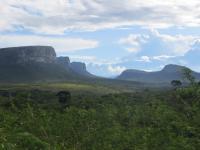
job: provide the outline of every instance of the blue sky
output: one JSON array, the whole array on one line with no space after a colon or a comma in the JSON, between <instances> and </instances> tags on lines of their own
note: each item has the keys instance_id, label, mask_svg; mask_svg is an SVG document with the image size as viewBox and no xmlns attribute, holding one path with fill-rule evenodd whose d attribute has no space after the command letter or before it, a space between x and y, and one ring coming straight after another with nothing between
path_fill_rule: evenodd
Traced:
<instances>
[{"instance_id":1,"label":"blue sky","mask_svg":"<svg viewBox=\"0 0 200 150\"><path fill-rule=\"evenodd\" d=\"M53 0L0 0L0 47L5 47L31 45L50 45L54 47L58 56L70 56L71 60L85 62L89 71L95 74L108 77L117 75L126 69L140 69L148 71L160 70L165 64L174 64L185 65L200 73L200 1L198 0L142 0Z\"/></svg>"}]
</instances>

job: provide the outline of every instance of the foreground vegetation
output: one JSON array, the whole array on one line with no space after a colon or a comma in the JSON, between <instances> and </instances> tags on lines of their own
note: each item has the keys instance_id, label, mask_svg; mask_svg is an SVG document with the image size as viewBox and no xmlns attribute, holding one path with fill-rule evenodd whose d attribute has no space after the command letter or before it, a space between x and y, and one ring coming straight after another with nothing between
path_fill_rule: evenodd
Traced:
<instances>
[{"instance_id":1,"label":"foreground vegetation","mask_svg":"<svg viewBox=\"0 0 200 150\"><path fill-rule=\"evenodd\" d=\"M18 92L14 97L0 97L0 150L195 150L199 149L200 145L200 86L192 81L190 86L185 88L177 87L173 90L165 91L152 91L146 90L138 92L126 93L121 93L115 92L111 94L106 93L102 94L90 93L79 93L73 94L70 103L70 107L63 109L53 91L37 91L34 96L30 96L30 91L26 89Z\"/></svg>"}]
</instances>

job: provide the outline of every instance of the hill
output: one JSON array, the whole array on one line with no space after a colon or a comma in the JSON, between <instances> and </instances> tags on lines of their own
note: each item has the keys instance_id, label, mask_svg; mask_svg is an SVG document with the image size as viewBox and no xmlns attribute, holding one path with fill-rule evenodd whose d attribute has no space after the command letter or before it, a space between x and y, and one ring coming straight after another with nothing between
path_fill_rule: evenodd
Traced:
<instances>
[{"instance_id":1,"label":"hill","mask_svg":"<svg viewBox=\"0 0 200 150\"><path fill-rule=\"evenodd\" d=\"M169 83L173 80L183 80L183 69L187 68L186 67L177 65L169 64L171 65L166 65L161 71L151 72L149 72L137 70L132 69L126 70L120 74L117 78L117 79L124 80L136 81L140 82L155 83ZM194 72L193 70L193 74L199 81L200 77L200 73Z\"/></svg>"}]
</instances>

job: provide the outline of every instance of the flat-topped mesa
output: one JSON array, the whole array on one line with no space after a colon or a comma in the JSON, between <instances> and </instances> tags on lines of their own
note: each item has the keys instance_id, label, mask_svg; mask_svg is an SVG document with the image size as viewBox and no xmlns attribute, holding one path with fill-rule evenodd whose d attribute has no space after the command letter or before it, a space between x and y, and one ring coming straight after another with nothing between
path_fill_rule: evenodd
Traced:
<instances>
[{"instance_id":1,"label":"flat-topped mesa","mask_svg":"<svg viewBox=\"0 0 200 150\"><path fill-rule=\"evenodd\" d=\"M71 68L76 72L81 73L82 72L86 72L86 70L87 72L85 63L77 62L72 62L70 65Z\"/></svg>"},{"instance_id":2,"label":"flat-topped mesa","mask_svg":"<svg viewBox=\"0 0 200 150\"><path fill-rule=\"evenodd\" d=\"M86 64L85 63L77 62L73 62L71 63L70 64L70 68L75 72L81 75L89 77L95 77L95 76L88 72L86 68Z\"/></svg>"},{"instance_id":3,"label":"flat-topped mesa","mask_svg":"<svg viewBox=\"0 0 200 150\"><path fill-rule=\"evenodd\" d=\"M60 64L66 67L69 67L70 63L70 61L69 57L57 57L56 59L58 64Z\"/></svg>"},{"instance_id":4,"label":"flat-topped mesa","mask_svg":"<svg viewBox=\"0 0 200 150\"><path fill-rule=\"evenodd\" d=\"M49 46L26 46L22 47L16 47L4 48L0 49L0 64L18 64L35 63L54 63L56 60L56 54L54 48Z\"/></svg>"}]
</instances>

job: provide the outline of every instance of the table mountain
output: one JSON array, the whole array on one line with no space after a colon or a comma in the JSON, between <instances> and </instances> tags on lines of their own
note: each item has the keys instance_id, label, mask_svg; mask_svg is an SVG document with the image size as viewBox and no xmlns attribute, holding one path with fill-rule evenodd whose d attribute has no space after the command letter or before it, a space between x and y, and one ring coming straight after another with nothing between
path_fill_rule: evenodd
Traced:
<instances>
[{"instance_id":1,"label":"table mountain","mask_svg":"<svg viewBox=\"0 0 200 150\"><path fill-rule=\"evenodd\" d=\"M85 63L77 62L73 62L71 63L70 64L70 68L77 73L81 75L83 75L89 77L96 77L87 71Z\"/></svg>"},{"instance_id":2,"label":"table mountain","mask_svg":"<svg viewBox=\"0 0 200 150\"><path fill-rule=\"evenodd\" d=\"M19 64L36 63L54 63L56 60L56 54L54 48L49 46L28 46L24 47L16 47L6 48L0 49L0 64Z\"/></svg>"},{"instance_id":3,"label":"table mountain","mask_svg":"<svg viewBox=\"0 0 200 150\"><path fill-rule=\"evenodd\" d=\"M56 81L54 82L60 81L73 80L77 79L84 78L81 74L77 73L77 71L78 70L74 71L70 67L70 62L69 58L57 58L56 55L54 48L49 46L27 46L23 47L18 47L4 48L0 49L0 82L8 83L9 82L47 82Z\"/></svg>"},{"instance_id":4,"label":"table mountain","mask_svg":"<svg viewBox=\"0 0 200 150\"><path fill-rule=\"evenodd\" d=\"M70 61L69 57L58 57L57 59L57 63L58 63L60 64L68 70L70 70L82 76L89 77L95 77L95 76L88 72L86 66L86 64L81 62L70 62Z\"/></svg>"}]
</instances>

